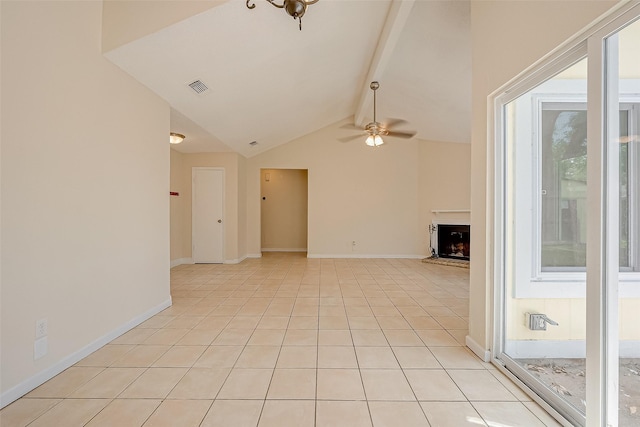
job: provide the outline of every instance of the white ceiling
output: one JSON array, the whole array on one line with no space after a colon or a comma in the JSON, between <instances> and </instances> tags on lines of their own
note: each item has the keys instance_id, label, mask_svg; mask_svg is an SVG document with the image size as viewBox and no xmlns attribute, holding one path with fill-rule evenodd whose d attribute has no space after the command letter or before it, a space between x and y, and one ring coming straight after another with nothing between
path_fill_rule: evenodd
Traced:
<instances>
[{"instance_id":1,"label":"white ceiling","mask_svg":"<svg viewBox=\"0 0 640 427\"><path fill-rule=\"evenodd\" d=\"M352 116L368 121L372 119L370 79L381 82L377 94L378 118L402 118L409 122L397 130L416 130L419 139L458 142L470 142L471 57L468 1L451 0L322 0L308 7L300 32L296 21L264 0L254 0L256 8L248 11L244 0L233 0L108 52L108 58L171 104L171 130L187 135L185 142L175 148L182 152L207 152L234 151L249 157ZM187 85L195 80L202 80L210 89L199 96ZM347 136L354 131L345 131L335 137ZM248 144L253 141L259 142L254 148Z\"/></svg>"}]
</instances>

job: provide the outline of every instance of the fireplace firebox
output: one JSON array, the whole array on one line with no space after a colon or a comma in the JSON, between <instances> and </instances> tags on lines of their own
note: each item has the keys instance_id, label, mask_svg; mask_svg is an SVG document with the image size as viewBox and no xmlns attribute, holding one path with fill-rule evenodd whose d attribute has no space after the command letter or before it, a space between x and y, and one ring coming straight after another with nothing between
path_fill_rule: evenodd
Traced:
<instances>
[{"instance_id":1,"label":"fireplace firebox","mask_svg":"<svg viewBox=\"0 0 640 427\"><path fill-rule=\"evenodd\" d=\"M437 224L435 228L437 236L437 247L434 248L438 257L465 260L470 260L470 226L461 224Z\"/></svg>"}]
</instances>

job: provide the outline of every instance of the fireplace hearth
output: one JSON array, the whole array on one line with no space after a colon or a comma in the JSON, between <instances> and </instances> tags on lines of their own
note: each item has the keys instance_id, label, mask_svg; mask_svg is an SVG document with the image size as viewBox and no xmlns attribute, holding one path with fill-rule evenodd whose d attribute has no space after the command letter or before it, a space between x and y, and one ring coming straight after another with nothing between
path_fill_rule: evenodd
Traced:
<instances>
[{"instance_id":1,"label":"fireplace hearth","mask_svg":"<svg viewBox=\"0 0 640 427\"><path fill-rule=\"evenodd\" d=\"M434 253L437 257L461 260L470 260L470 226L463 224L441 224L436 224L432 227L435 231L436 238L434 239L436 244L434 248Z\"/></svg>"}]
</instances>

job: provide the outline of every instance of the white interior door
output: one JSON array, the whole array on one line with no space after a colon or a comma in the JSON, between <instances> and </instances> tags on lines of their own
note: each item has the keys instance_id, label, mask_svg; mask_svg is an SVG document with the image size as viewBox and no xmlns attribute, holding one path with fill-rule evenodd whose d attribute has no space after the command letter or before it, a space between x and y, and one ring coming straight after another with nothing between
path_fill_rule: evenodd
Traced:
<instances>
[{"instance_id":1,"label":"white interior door","mask_svg":"<svg viewBox=\"0 0 640 427\"><path fill-rule=\"evenodd\" d=\"M223 220L224 180L224 170L215 168L192 168L192 255L194 263L222 263L224 259L224 224Z\"/></svg>"}]
</instances>

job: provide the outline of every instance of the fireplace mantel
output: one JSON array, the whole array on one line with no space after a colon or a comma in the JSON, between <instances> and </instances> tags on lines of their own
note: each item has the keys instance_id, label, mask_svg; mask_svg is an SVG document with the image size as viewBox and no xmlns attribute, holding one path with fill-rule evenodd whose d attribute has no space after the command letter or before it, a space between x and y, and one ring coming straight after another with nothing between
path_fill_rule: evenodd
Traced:
<instances>
[{"instance_id":1,"label":"fireplace mantel","mask_svg":"<svg viewBox=\"0 0 640 427\"><path fill-rule=\"evenodd\" d=\"M435 214L446 213L469 213L472 211L468 210L431 210L431 212Z\"/></svg>"}]
</instances>

